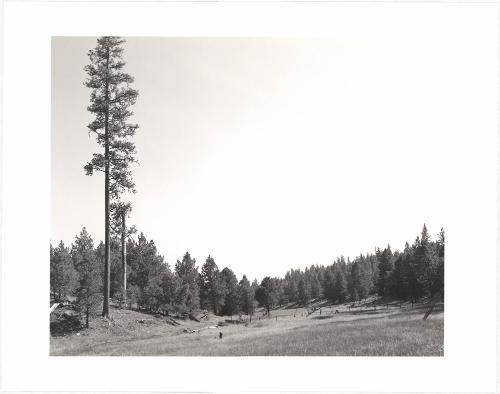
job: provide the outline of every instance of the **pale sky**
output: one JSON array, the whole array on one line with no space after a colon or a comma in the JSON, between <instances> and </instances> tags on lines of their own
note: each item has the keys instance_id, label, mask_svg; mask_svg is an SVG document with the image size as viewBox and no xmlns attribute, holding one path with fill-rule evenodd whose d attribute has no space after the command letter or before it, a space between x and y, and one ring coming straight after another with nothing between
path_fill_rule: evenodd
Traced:
<instances>
[{"instance_id":1,"label":"pale sky","mask_svg":"<svg viewBox=\"0 0 500 394\"><path fill-rule=\"evenodd\" d=\"M450 196L443 178L445 152L449 143L447 124L454 109L449 87L453 85L447 54L442 52L442 41L429 39L427 45L403 46L381 41L367 39L341 43L332 38L128 38L125 48L126 71L136 78L133 86L140 91L132 120L140 125L135 138L140 164L132 168L138 193L130 197L134 210L129 221L154 242L171 267L188 250L200 266L210 253L220 268L228 266L239 276L262 279L266 275L283 276L288 269L331 263L339 255L354 257L390 243L393 249L402 249L405 241L413 242L425 221L433 237L445 223L445 205ZM88 178L82 168L99 149L87 130L91 115L86 111L90 90L83 86L88 50L96 45L96 38L52 38L52 206L51 241L71 243L84 225L97 243L104 236L104 179L100 173Z\"/></svg>"}]
</instances>

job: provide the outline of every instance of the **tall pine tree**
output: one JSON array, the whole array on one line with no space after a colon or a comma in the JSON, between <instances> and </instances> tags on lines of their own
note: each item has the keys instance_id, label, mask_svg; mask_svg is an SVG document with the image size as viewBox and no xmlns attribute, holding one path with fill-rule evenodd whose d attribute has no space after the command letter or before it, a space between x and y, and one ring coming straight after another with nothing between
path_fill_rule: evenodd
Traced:
<instances>
[{"instance_id":1,"label":"tall pine tree","mask_svg":"<svg viewBox=\"0 0 500 394\"><path fill-rule=\"evenodd\" d=\"M240 303L238 287L238 281L233 271L226 267L220 272L221 281L223 284L225 291L225 295L224 304L222 308L222 314L231 317L235 314L239 313L240 309Z\"/></svg>"},{"instance_id":2,"label":"tall pine tree","mask_svg":"<svg viewBox=\"0 0 500 394\"><path fill-rule=\"evenodd\" d=\"M63 301L66 295L72 295L77 285L78 279L78 274L75 269L68 249L61 240L57 248L51 248L50 271L50 284L53 298L58 301Z\"/></svg>"},{"instance_id":3,"label":"tall pine tree","mask_svg":"<svg viewBox=\"0 0 500 394\"><path fill-rule=\"evenodd\" d=\"M200 278L200 284L202 307L210 307L213 311L213 313L217 315L224 303L224 289L223 284L221 281L220 273L214 259L209 255L206 260L201 269Z\"/></svg>"},{"instance_id":4,"label":"tall pine tree","mask_svg":"<svg viewBox=\"0 0 500 394\"><path fill-rule=\"evenodd\" d=\"M239 296L241 304L241 309L244 313L248 315L252 315L254 310L254 296L255 298L254 290L251 286L250 283L244 274L243 277L239 283Z\"/></svg>"},{"instance_id":5,"label":"tall pine tree","mask_svg":"<svg viewBox=\"0 0 500 394\"><path fill-rule=\"evenodd\" d=\"M192 258L187 251L183 257L182 261L177 260L175 267L175 272L179 279L180 283L179 291L176 298L178 303L181 304L184 311L191 311L196 309L200 306L198 278L198 270L196 266L196 260Z\"/></svg>"},{"instance_id":6,"label":"tall pine tree","mask_svg":"<svg viewBox=\"0 0 500 394\"><path fill-rule=\"evenodd\" d=\"M276 282L273 278L269 277L265 277L261 282L260 286L256 289L255 296L260 305L265 307L268 316L270 316L270 310L276 302Z\"/></svg>"},{"instance_id":7,"label":"tall pine tree","mask_svg":"<svg viewBox=\"0 0 500 394\"><path fill-rule=\"evenodd\" d=\"M88 77L84 84L91 89L90 104L87 109L96 116L88 126L89 130L95 134L97 142L103 149L104 153L95 153L92 159L84 168L88 176L97 171L104 172L105 253L104 263L103 316L109 317L110 275L110 198L118 199L121 193L128 191L135 191L135 186L131 177L130 164L135 162L135 144L129 140L136 132L139 125L128 123L128 119L133 113L128 108L134 104L139 93L129 86L134 81L130 75L122 71L124 65L122 44L126 41L118 37L104 37L98 38L96 47L88 52L90 63L85 68Z\"/></svg>"},{"instance_id":8,"label":"tall pine tree","mask_svg":"<svg viewBox=\"0 0 500 394\"><path fill-rule=\"evenodd\" d=\"M101 288L101 279L97 265L97 261L92 239L84 227L81 232L77 237L73 245L71 254L76 268L79 274L79 282L76 290L77 300L77 304L81 313L85 316L85 324L88 329L90 317L94 315L101 302L101 298L100 294Z\"/></svg>"},{"instance_id":9,"label":"tall pine tree","mask_svg":"<svg viewBox=\"0 0 500 394\"><path fill-rule=\"evenodd\" d=\"M382 252L377 253L379 256L379 261L378 270L379 274L377 284L377 291L380 296L384 296L388 294L389 278L390 274L393 268L392 259L393 255L389 245Z\"/></svg>"}]
</instances>

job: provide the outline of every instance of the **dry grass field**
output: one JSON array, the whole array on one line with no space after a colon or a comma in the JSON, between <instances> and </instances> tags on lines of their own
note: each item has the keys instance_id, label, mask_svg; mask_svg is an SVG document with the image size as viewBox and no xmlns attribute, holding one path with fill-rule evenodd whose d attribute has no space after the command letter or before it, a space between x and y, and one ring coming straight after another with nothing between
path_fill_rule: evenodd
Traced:
<instances>
[{"instance_id":1,"label":"dry grass field","mask_svg":"<svg viewBox=\"0 0 500 394\"><path fill-rule=\"evenodd\" d=\"M308 316L302 308L283 308L272 311L271 318L255 315L251 322L214 327L225 319L210 315L202 321L179 320L179 325L173 326L167 323L164 318L129 310L113 310L111 323L98 317L91 321L91 328L60 336L51 336L50 354L54 356L211 356L443 356L444 317L443 306L439 304L426 321L422 320L426 305L394 305L360 306L351 309L346 305L323 308ZM190 332L202 328L199 332ZM223 338L218 338L221 331Z\"/></svg>"}]
</instances>

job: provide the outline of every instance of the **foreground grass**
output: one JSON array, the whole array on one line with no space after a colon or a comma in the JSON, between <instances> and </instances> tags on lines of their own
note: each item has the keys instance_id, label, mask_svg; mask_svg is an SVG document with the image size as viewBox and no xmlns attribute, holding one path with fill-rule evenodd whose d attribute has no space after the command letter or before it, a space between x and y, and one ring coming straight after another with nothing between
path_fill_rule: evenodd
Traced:
<instances>
[{"instance_id":1,"label":"foreground grass","mask_svg":"<svg viewBox=\"0 0 500 394\"><path fill-rule=\"evenodd\" d=\"M267 335L263 337L249 338L236 344L237 348L228 343L225 348L217 347L213 349L206 349L206 355L254 355L271 356L275 355L304 356L434 356L443 355L442 325L438 321L427 322L405 319L400 320L372 319L366 319L355 321L297 328L285 335L279 334Z\"/></svg>"},{"instance_id":2,"label":"foreground grass","mask_svg":"<svg viewBox=\"0 0 500 394\"><path fill-rule=\"evenodd\" d=\"M59 338L51 338L51 355L64 355L169 356L177 355L182 356L443 356L443 338L444 334L443 313L433 314L427 321L423 321L421 312L394 309L362 313L352 313L326 314L307 317L285 317L256 320L246 326L241 324L204 330L194 334L183 333L184 328L189 327L194 329L213 324L214 322L195 323L189 321L175 327L167 325L160 318L156 319L148 326L136 323L136 318L144 315L131 311L115 319L115 323L108 327L106 323L99 325L98 318L94 323L95 328L81 333ZM223 339L218 338L219 331L223 333Z\"/></svg>"}]
</instances>

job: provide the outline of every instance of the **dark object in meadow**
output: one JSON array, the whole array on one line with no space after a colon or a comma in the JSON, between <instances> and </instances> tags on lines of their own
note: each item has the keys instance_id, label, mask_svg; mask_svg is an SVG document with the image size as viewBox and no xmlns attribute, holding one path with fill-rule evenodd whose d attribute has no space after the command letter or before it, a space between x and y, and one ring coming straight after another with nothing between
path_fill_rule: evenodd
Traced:
<instances>
[{"instance_id":1,"label":"dark object in meadow","mask_svg":"<svg viewBox=\"0 0 500 394\"><path fill-rule=\"evenodd\" d=\"M219 332L219 339L222 339L223 337L223 333L221 332Z\"/></svg>"},{"instance_id":2,"label":"dark object in meadow","mask_svg":"<svg viewBox=\"0 0 500 394\"><path fill-rule=\"evenodd\" d=\"M335 314L338 314L339 312L337 308L335 311Z\"/></svg>"},{"instance_id":3,"label":"dark object in meadow","mask_svg":"<svg viewBox=\"0 0 500 394\"><path fill-rule=\"evenodd\" d=\"M50 332L51 336L63 336L71 334L82 329L82 326L78 315L74 314L64 313L58 314L52 314L50 321Z\"/></svg>"}]
</instances>

